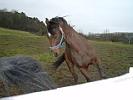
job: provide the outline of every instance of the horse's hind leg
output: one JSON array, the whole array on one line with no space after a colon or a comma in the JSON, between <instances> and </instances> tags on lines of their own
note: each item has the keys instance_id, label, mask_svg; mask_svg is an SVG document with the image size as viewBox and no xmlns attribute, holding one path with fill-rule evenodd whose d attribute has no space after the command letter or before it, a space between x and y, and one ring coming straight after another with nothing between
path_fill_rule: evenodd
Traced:
<instances>
[{"instance_id":1,"label":"horse's hind leg","mask_svg":"<svg viewBox=\"0 0 133 100\"><path fill-rule=\"evenodd\" d=\"M106 79L107 78L105 70L101 65L97 65L97 67L101 76L101 78Z\"/></svg>"},{"instance_id":2,"label":"horse's hind leg","mask_svg":"<svg viewBox=\"0 0 133 100\"><path fill-rule=\"evenodd\" d=\"M100 74L101 78L106 79L107 77L105 70L100 63L98 59L96 59L94 63L93 61L93 65L97 65L95 66L97 67Z\"/></svg>"},{"instance_id":3,"label":"horse's hind leg","mask_svg":"<svg viewBox=\"0 0 133 100\"><path fill-rule=\"evenodd\" d=\"M87 82L91 82L90 77L90 75L87 67L83 68L84 67L79 67L80 72L83 74L87 81Z\"/></svg>"}]
</instances>

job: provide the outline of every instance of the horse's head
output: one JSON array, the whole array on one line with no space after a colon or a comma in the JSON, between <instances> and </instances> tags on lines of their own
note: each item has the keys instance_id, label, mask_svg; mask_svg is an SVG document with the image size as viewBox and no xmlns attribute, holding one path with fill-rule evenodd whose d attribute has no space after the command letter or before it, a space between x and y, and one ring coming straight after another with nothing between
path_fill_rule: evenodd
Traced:
<instances>
[{"instance_id":1,"label":"horse's head","mask_svg":"<svg viewBox=\"0 0 133 100\"><path fill-rule=\"evenodd\" d=\"M59 53L59 52L62 47L64 40L64 33L61 27L62 27L63 24L67 24L67 22L61 17L57 17L53 18L49 21L46 17L46 21L45 21L47 25L48 32L48 36L50 41L50 47L51 51L53 54L53 56L57 57Z\"/></svg>"}]
</instances>

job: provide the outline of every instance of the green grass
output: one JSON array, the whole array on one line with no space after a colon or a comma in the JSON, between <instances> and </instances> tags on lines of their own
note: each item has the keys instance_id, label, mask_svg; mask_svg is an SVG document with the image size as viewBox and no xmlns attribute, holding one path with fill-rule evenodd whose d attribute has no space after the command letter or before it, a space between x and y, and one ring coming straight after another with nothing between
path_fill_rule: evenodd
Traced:
<instances>
[{"instance_id":1,"label":"green grass","mask_svg":"<svg viewBox=\"0 0 133 100\"><path fill-rule=\"evenodd\" d=\"M28 55L30 56L45 53L43 54L48 53L49 53L49 51L48 44L49 46L48 39L46 37L42 36L38 36L31 34L28 32L13 30L6 29L0 28L0 57L11 56L18 54Z\"/></svg>"},{"instance_id":2,"label":"green grass","mask_svg":"<svg viewBox=\"0 0 133 100\"><path fill-rule=\"evenodd\" d=\"M124 74L124 73L128 72L129 68L129 67L133 66L133 45L124 44L120 43L104 42L90 41L95 49L103 65L103 67L104 65L106 69L109 77L112 77Z\"/></svg>"},{"instance_id":3,"label":"green grass","mask_svg":"<svg viewBox=\"0 0 133 100\"><path fill-rule=\"evenodd\" d=\"M72 76L67 67L65 63L63 63L59 69L55 72L52 71L50 67L53 62L56 61L57 58L53 57L49 49L49 40L44 36L39 36L31 34L28 32L20 31L16 30L12 30L8 29L0 28L0 57L7 57L17 55L23 55L30 56L39 60L44 64L44 68L53 79L55 82L59 87L71 85L73 84ZM133 66L133 45L124 44L120 43L104 42L93 41L89 41L92 45L101 61L102 65L105 67L108 75L108 77L113 77L121 75L128 72L129 67L132 66ZM99 74L96 68L92 66L90 66L91 73L91 77L93 81L101 79L99 77ZM79 79L79 83L83 83L86 82L84 77L81 74L77 68L76 71L78 73ZM11 95L17 94L19 93L14 87L10 89ZM2 88L2 84L0 84L0 97L3 90Z\"/></svg>"}]
</instances>

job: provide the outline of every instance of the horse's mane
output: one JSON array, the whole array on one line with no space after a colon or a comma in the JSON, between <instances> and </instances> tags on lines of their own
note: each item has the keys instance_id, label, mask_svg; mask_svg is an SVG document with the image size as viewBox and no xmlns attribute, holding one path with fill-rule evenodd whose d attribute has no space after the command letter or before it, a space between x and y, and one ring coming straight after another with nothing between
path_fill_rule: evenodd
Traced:
<instances>
[{"instance_id":1,"label":"horse's mane","mask_svg":"<svg viewBox=\"0 0 133 100\"><path fill-rule=\"evenodd\" d=\"M51 19L50 22L57 22L58 23L62 21L64 24L67 24L67 21L62 17L55 17Z\"/></svg>"}]
</instances>

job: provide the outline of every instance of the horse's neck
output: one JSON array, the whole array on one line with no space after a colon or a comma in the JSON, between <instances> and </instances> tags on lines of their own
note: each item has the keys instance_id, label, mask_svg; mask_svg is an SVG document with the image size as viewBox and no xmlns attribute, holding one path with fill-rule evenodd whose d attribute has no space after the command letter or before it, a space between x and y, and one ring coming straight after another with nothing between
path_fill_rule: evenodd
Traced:
<instances>
[{"instance_id":1,"label":"horse's neck","mask_svg":"<svg viewBox=\"0 0 133 100\"><path fill-rule=\"evenodd\" d=\"M63 29L66 39L74 39L76 35L78 35L76 31L69 25L65 25L63 28Z\"/></svg>"},{"instance_id":2,"label":"horse's neck","mask_svg":"<svg viewBox=\"0 0 133 100\"><path fill-rule=\"evenodd\" d=\"M74 30L71 26L67 25L66 24L63 28L63 29L65 36L65 40L72 38L74 34Z\"/></svg>"},{"instance_id":3,"label":"horse's neck","mask_svg":"<svg viewBox=\"0 0 133 100\"><path fill-rule=\"evenodd\" d=\"M64 33L65 31L66 36L67 36L71 35L74 30L70 25L64 25L63 28Z\"/></svg>"},{"instance_id":4,"label":"horse's neck","mask_svg":"<svg viewBox=\"0 0 133 100\"><path fill-rule=\"evenodd\" d=\"M81 39L79 35L71 26L67 25L64 27L63 26L63 30L65 34L65 41L67 46L65 46L70 48L71 48L71 47L75 49L77 51L79 47L79 43Z\"/></svg>"}]
</instances>

